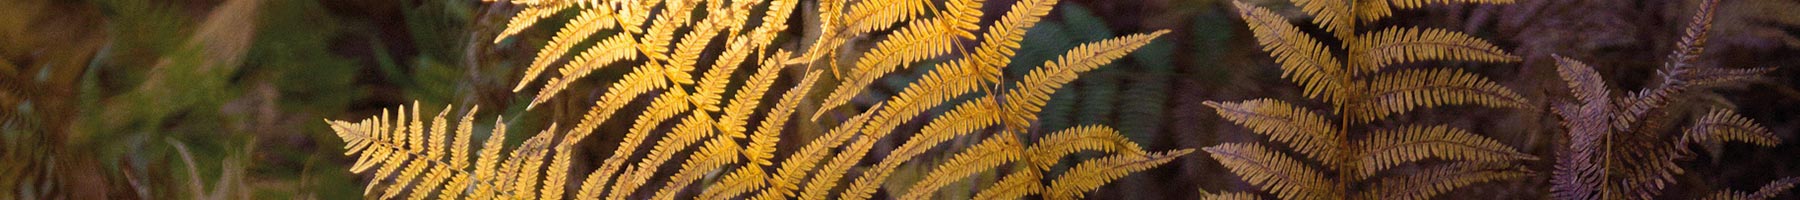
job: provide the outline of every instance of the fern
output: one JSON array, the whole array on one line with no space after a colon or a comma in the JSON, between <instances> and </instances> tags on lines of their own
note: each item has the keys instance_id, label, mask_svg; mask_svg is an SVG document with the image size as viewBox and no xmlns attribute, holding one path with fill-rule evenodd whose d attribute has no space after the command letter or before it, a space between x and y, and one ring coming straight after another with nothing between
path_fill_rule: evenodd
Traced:
<instances>
[{"instance_id":1,"label":"fern","mask_svg":"<svg viewBox=\"0 0 1800 200\"><path fill-rule=\"evenodd\" d=\"M824 1L819 9L825 36L809 42L809 50L797 56L773 47L797 0L697 1L693 0L595 1L536 0L508 2L525 7L499 37L512 37L537 21L570 9L575 14L532 59L515 89L539 88L527 109L548 101L596 70L613 65L628 65L632 71L610 84L578 123L564 131L553 124L501 158L501 138L486 141L474 166L463 164L459 156L434 153L448 148L454 154L468 153L466 132L473 110L463 117L454 141L446 141L443 122L388 127L381 116L360 124L332 121L335 131L352 144L346 154L362 154L354 172L376 169L375 176L393 180L382 199L411 191L411 197L584 199L683 198L691 186L702 186L693 198L720 199L754 193L753 199L796 198L872 199L895 168L950 139L987 135L983 143L961 150L955 160L935 164L942 174L914 185L908 196L926 198L942 186L987 170L1010 165L1019 170L981 197L1012 198L1041 193L1052 199L1076 196L1125 175L1166 163L1192 151L1147 152L1108 127L1085 127L1062 131L1031 145L1017 135L1037 122L1036 116L1050 94L1076 78L1153 41L1167 32L1132 35L1081 45L1059 59L1032 70L1010 90L985 90L1002 84L999 80L1024 36L1058 2L1054 0L1022 0L990 26L980 27L983 0L949 0L942 10L923 0L860 1L846 9L841 1ZM892 99L844 121L785 157L774 154L785 125L827 70L810 70L764 114L756 114L765 96L790 66L813 62L847 40L903 21L907 24L876 43L876 49L856 58L848 75L833 76L844 82L825 96L826 109L847 103L847 99L860 93L862 86L915 63L954 53L953 59L933 69ZM618 111L645 94L653 97L643 113L636 114L615 151L593 164L598 168L583 176L574 175L575 143L584 140ZM936 107L953 104L950 113L935 117L899 149L860 174L849 174L876 144L902 124ZM1081 164L1079 172L1044 178L1040 170L1077 151L1101 151L1113 156ZM536 77L561 61L571 52L582 52L556 68L559 75L538 86ZM734 74L746 65L756 72L734 85ZM980 130L1004 124L1011 130L996 134L976 134ZM962 40L981 40L973 49L952 48ZM594 37L605 38L584 49L575 47ZM671 163L679 163L673 172L658 172ZM760 25L747 24L753 16L761 16ZM711 44L723 39L723 50ZM578 184L567 179L585 176ZM1045 178L1056 183L1044 187ZM855 182L843 184L850 175Z\"/></svg>"},{"instance_id":2,"label":"fern","mask_svg":"<svg viewBox=\"0 0 1800 200\"><path fill-rule=\"evenodd\" d=\"M1441 3L1447 1L1362 1L1356 2L1295 0L1293 4L1314 17L1313 22L1331 34L1343 47L1335 49L1314 38L1272 11L1240 2L1237 7L1263 49L1276 58L1284 77L1301 86L1304 95L1334 107L1327 114L1279 100L1261 99L1236 102L1205 102L1221 116L1300 154L1299 160L1260 144L1225 144L1204 149L1226 167L1251 184L1282 199L1426 199L1470 184L1523 177L1529 174L1511 162L1537 159L1498 142L1459 128L1441 125L1402 125L1398 127L1379 127L1370 123L1417 109L1456 105L1472 105L1500 108L1523 108L1528 104L1521 96L1484 77L1456 69L1397 69L1399 64L1428 60L1442 61L1514 62L1520 59L1480 39L1451 31L1411 28L1388 28L1365 34L1355 32L1355 25L1387 17L1394 8L1415 8L1424 3ZM1443 159L1447 164L1426 166L1424 170L1372 179L1397 165ZM1212 198L1239 199L1252 197L1241 192ZM1503 1L1469 1L1473 3L1507 3ZM1317 162L1323 169L1313 168L1308 162ZM1369 130L1365 133L1352 133L1357 130Z\"/></svg>"},{"instance_id":3,"label":"fern","mask_svg":"<svg viewBox=\"0 0 1800 200\"><path fill-rule=\"evenodd\" d=\"M1695 62L1704 49L1718 0L1706 0L1701 3L1665 64L1658 69L1656 79L1644 89L1615 97L1598 74L1590 66L1570 58L1556 56L1559 74L1576 100L1557 104L1553 110L1562 120L1562 126L1567 129L1568 145L1562 149L1552 181L1554 197L1571 199L1653 199L1660 195L1663 188L1674 183L1675 176L1685 172L1675 163L1690 157L1689 144L1703 145L1716 152L1723 142L1736 141L1772 147L1781 142L1768 129L1727 108L1714 108L1702 116L1695 116L1686 129L1673 127L1680 114L1666 109L1679 103L1673 99L1704 87L1752 79L1766 72L1770 69L1726 69L1695 66ZM1792 187L1795 178L1786 178L1775 182L1754 194L1735 192L1720 192L1711 199L1768 199ZM1676 131L1680 134L1663 134Z\"/></svg>"}]
</instances>

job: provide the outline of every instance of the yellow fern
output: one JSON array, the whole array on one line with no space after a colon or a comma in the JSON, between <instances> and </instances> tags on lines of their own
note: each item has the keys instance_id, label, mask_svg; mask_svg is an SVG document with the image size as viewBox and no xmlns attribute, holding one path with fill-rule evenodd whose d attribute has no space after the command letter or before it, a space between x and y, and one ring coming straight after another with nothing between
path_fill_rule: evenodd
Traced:
<instances>
[{"instance_id":1,"label":"yellow fern","mask_svg":"<svg viewBox=\"0 0 1800 200\"><path fill-rule=\"evenodd\" d=\"M1263 49L1276 59L1285 78L1299 85L1304 95L1332 106L1330 115L1278 100L1260 99L1237 102L1205 102L1222 117L1301 155L1299 160L1257 144L1224 144L1205 149L1215 158L1244 180L1283 199L1310 199L1340 197L1359 199L1425 199L1449 190L1475 183L1522 177L1518 174L1453 176L1423 172L1395 175L1371 184L1392 185L1396 188L1353 186L1395 166L1432 159L1459 162L1485 162L1500 166L1512 166L1511 162L1537 159L1502 144L1461 129L1438 125L1402 125L1397 130L1376 126L1373 122L1418 109L1457 105L1474 105L1502 108L1524 108L1529 104L1518 94L1484 77L1454 69L1394 69L1396 64L1419 61L1517 62L1519 58L1475 37L1443 30L1412 28L1389 28L1360 34L1356 25L1375 21L1391 15L1392 9L1417 8L1426 3L1462 2L1475 3L1507 3L1511 1L1455 0L1380 1L1329 1L1291 0L1305 12L1314 16L1313 23L1328 31L1343 47L1330 47L1272 11L1240 2L1235 4ZM1319 163L1322 170L1307 165L1308 160ZM1217 198L1247 198L1245 194Z\"/></svg>"},{"instance_id":2,"label":"yellow fern","mask_svg":"<svg viewBox=\"0 0 1800 200\"><path fill-rule=\"evenodd\" d=\"M1128 174L1145 170L1172 161L1177 157L1191 153L1193 149L1184 149L1174 151L1146 154L1129 154L1115 155L1083 162L1056 179L1045 191L1047 199L1074 199L1083 197L1082 193L1086 191L1096 189L1107 182L1120 178Z\"/></svg>"}]
</instances>

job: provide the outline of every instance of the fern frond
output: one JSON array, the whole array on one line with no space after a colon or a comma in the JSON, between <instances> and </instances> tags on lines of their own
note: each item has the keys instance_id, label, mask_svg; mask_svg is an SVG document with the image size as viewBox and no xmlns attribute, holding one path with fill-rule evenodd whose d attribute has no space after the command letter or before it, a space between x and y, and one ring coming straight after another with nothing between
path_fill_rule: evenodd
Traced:
<instances>
[{"instance_id":1,"label":"fern frond","mask_svg":"<svg viewBox=\"0 0 1800 200\"><path fill-rule=\"evenodd\" d=\"M1750 119L1740 115L1731 109L1715 108L1708 114L1695 120L1689 127L1675 145L1683 151L1687 152L1687 144L1699 144L1707 147L1714 152L1718 152L1718 146L1727 141L1738 141L1771 148L1782 141L1767 128L1754 122Z\"/></svg>"},{"instance_id":2,"label":"fern frond","mask_svg":"<svg viewBox=\"0 0 1800 200\"><path fill-rule=\"evenodd\" d=\"M1464 130L1443 125L1433 126L1422 126L1415 125L1389 130L1377 130L1368 138L1353 144L1357 153L1354 158L1359 170L1352 174L1353 180L1361 180L1386 169L1400 164L1413 162L1429 158L1460 161L1491 162L1499 162L1521 160L1537 160L1535 156L1519 152L1498 142Z\"/></svg>"},{"instance_id":3,"label":"fern frond","mask_svg":"<svg viewBox=\"0 0 1800 200\"><path fill-rule=\"evenodd\" d=\"M572 4L552 4L543 6L528 6L509 19L505 29L494 39L493 43L498 43L505 39L517 34L530 27L540 20L555 14L572 6Z\"/></svg>"},{"instance_id":4,"label":"fern frond","mask_svg":"<svg viewBox=\"0 0 1800 200\"><path fill-rule=\"evenodd\" d=\"M844 83L837 86L826 98L821 108L834 108L846 104L853 97L859 94L869 84L887 74L907 68L911 63L948 53L958 37L953 36L969 35L963 38L973 39L973 31L978 28L975 24L981 14L980 9L984 0L959 0L950 2L951 7L937 14L942 17L912 22L898 30L886 39L875 44L875 48L864 54L857 60L851 74ZM821 115L828 112L817 112L813 117L814 121Z\"/></svg>"},{"instance_id":5,"label":"fern frond","mask_svg":"<svg viewBox=\"0 0 1800 200\"><path fill-rule=\"evenodd\" d=\"M1526 169L1495 164L1489 164L1462 162L1453 164L1430 167L1402 175L1384 178L1370 186L1372 190L1360 195L1366 199L1430 199L1440 194L1462 187L1478 183L1510 179L1516 179L1529 176L1533 173Z\"/></svg>"},{"instance_id":6,"label":"fern frond","mask_svg":"<svg viewBox=\"0 0 1800 200\"><path fill-rule=\"evenodd\" d=\"M1747 193L1739 191L1721 191L1702 199L1711 200L1741 200L1764 199L1772 199L1792 188L1797 184L1800 184L1800 177L1787 177L1769 183L1753 193Z\"/></svg>"},{"instance_id":7,"label":"fern frond","mask_svg":"<svg viewBox=\"0 0 1800 200\"><path fill-rule=\"evenodd\" d=\"M1040 139L1029 147L1024 154L1026 162L1039 170L1048 170L1064 157L1082 150L1107 152L1116 155L1137 155L1146 153L1141 147L1112 128L1103 126L1081 126L1052 133Z\"/></svg>"},{"instance_id":8,"label":"fern frond","mask_svg":"<svg viewBox=\"0 0 1800 200\"><path fill-rule=\"evenodd\" d=\"M1302 11L1314 16L1312 22L1318 25L1323 29L1327 30L1339 38L1353 38L1354 32L1354 23L1351 2L1347 1L1331 0L1290 0L1295 6L1300 7Z\"/></svg>"},{"instance_id":9,"label":"fern frond","mask_svg":"<svg viewBox=\"0 0 1800 200\"><path fill-rule=\"evenodd\" d=\"M545 158L548 154L557 125L553 123L551 126L529 139L513 152L513 156L509 159L508 163L516 163L514 168L503 169L503 177L510 177L503 180L508 191L508 198L530 198L536 196L538 182L543 171Z\"/></svg>"},{"instance_id":10,"label":"fern frond","mask_svg":"<svg viewBox=\"0 0 1800 200\"><path fill-rule=\"evenodd\" d=\"M727 199L766 186L768 178L762 167L774 164L769 160L774 157L775 145L780 139L779 135L784 125L789 120L800 101L809 92L820 77L821 72L815 71L808 73L798 84L783 95L781 99L757 128L756 132L749 136L750 143L745 146L742 152L747 164L730 172L714 186L706 188L698 197L705 199Z\"/></svg>"},{"instance_id":11,"label":"fern frond","mask_svg":"<svg viewBox=\"0 0 1800 200\"><path fill-rule=\"evenodd\" d=\"M556 145L552 152L551 164L544 169L548 174L544 178L538 199L561 199L565 192L564 187L568 180L568 173L574 154L573 148L574 143L578 141L573 138L565 137L573 135L565 135L560 144Z\"/></svg>"},{"instance_id":12,"label":"fern frond","mask_svg":"<svg viewBox=\"0 0 1800 200\"><path fill-rule=\"evenodd\" d=\"M1428 5L1437 4L1509 4L1514 3L1514 0L1368 0L1366 1L1356 1L1356 11L1357 17L1362 22L1372 22L1391 17L1394 9L1412 9L1423 8Z\"/></svg>"},{"instance_id":13,"label":"fern frond","mask_svg":"<svg viewBox=\"0 0 1800 200\"><path fill-rule=\"evenodd\" d=\"M1238 192L1225 192L1227 193L1213 194L1203 194L1200 199L1205 200L1258 200L1263 199L1254 194L1250 193Z\"/></svg>"},{"instance_id":14,"label":"fern frond","mask_svg":"<svg viewBox=\"0 0 1800 200\"><path fill-rule=\"evenodd\" d=\"M624 199L634 192L656 173L662 164L673 158L677 153L708 137L712 136L715 132L711 127L715 120L703 113L696 112L683 119L670 133L665 134L663 138L659 139L646 156L633 166L637 170L627 171L620 181L614 183L612 192L608 194L608 199Z\"/></svg>"},{"instance_id":15,"label":"fern frond","mask_svg":"<svg viewBox=\"0 0 1800 200\"><path fill-rule=\"evenodd\" d=\"M1738 69L1713 67L1697 69L1678 78L1691 84L1702 87L1735 84L1757 79L1773 71L1773 67Z\"/></svg>"},{"instance_id":16,"label":"fern frond","mask_svg":"<svg viewBox=\"0 0 1800 200\"><path fill-rule=\"evenodd\" d=\"M1215 159L1243 180L1272 193L1283 199L1318 199L1327 198L1333 195L1341 194L1342 189L1332 185L1333 181L1322 174L1291 158L1272 151L1267 148L1257 144L1228 143L1216 146L1204 148Z\"/></svg>"},{"instance_id":17,"label":"fern frond","mask_svg":"<svg viewBox=\"0 0 1800 200\"><path fill-rule=\"evenodd\" d=\"M1339 162L1338 158L1340 147L1337 147L1339 141L1344 141L1346 136L1335 129L1331 122L1314 112L1279 100L1267 99L1258 99L1232 103L1206 102L1204 104L1215 109L1221 117L1269 138L1269 140L1284 144L1307 157L1325 163L1327 167Z\"/></svg>"},{"instance_id":18,"label":"fern frond","mask_svg":"<svg viewBox=\"0 0 1800 200\"><path fill-rule=\"evenodd\" d=\"M1461 104L1478 105L1499 108L1525 108L1527 104L1523 97L1491 80L1481 76L1456 69L1413 69L1381 74L1372 78L1367 99L1359 101L1358 105L1352 106L1364 110L1352 115L1360 122L1368 122L1381 119L1391 115L1410 111L1414 109Z\"/></svg>"},{"instance_id":19,"label":"fern frond","mask_svg":"<svg viewBox=\"0 0 1800 200\"><path fill-rule=\"evenodd\" d=\"M795 189L799 189L802 179L806 176L808 171L818 165L817 161L826 156L830 149L835 148L856 135L853 131L858 129L876 112L865 112L849 119L837 127L832 129L822 136L816 138L781 162L774 177L768 180L770 184L769 188L756 195L751 199L768 200L792 197Z\"/></svg>"},{"instance_id":20,"label":"fern frond","mask_svg":"<svg viewBox=\"0 0 1800 200\"><path fill-rule=\"evenodd\" d=\"M549 79L543 88L541 88L528 106L534 106L548 101L570 85L593 72L617 62L636 59L638 54L629 47L636 45L629 34L617 34L602 41L592 47L587 49L568 64L558 70L561 76ZM522 81L519 86L524 86L526 82Z\"/></svg>"},{"instance_id":21,"label":"fern frond","mask_svg":"<svg viewBox=\"0 0 1800 200\"><path fill-rule=\"evenodd\" d=\"M1013 134L1001 133L990 137L956 154L949 160L937 165L925 175L923 180L918 181L908 191L905 199L926 199L940 188L961 180L973 175L1011 162L1021 158L1024 148Z\"/></svg>"},{"instance_id":22,"label":"fern frond","mask_svg":"<svg viewBox=\"0 0 1800 200\"><path fill-rule=\"evenodd\" d=\"M1194 149L1182 149L1171 151L1136 155L1124 154L1105 157L1087 161L1077 165L1051 183L1049 187L1044 191L1046 199L1074 199L1083 197L1085 192L1098 188L1107 183L1135 172L1142 171L1172 161L1176 158L1191 153Z\"/></svg>"},{"instance_id":23,"label":"fern frond","mask_svg":"<svg viewBox=\"0 0 1800 200\"><path fill-rule=\"evenodd\" d=\"M743 127L754 109L759 106L761 97L779 76L784 65L782 61L788 54L784 51L779 51L763 62L761 68L743 85L736 91L739 91L724 111L724 115L714 126L719 132L720 137L715 137L710 141L706 142L699 152L693 155L683 163L681 168L662 189L657 192L653 198L658 199L668 199L673 198L674 192L686 186L706 172L711 172L725 165L735 163L740 153L739 145L735 139L746 138ZM721 66L721 69L730 68Z\"/></svg>"},{"instance_id":24,"label":"fern frond","mask_svg":"<svg viewBox=\"0 0 1800 200\"><path fill-rule=\"evenodd\" d=\"M1135 34L1112 39L1084 44L1076 47L1054 61L1045 62L1042 67L1032 70L1018 84L1018 89L1009 91L1002 97L1011 101L1017 101L1021 103L1007 103L1004 111L1006 119L1013 130L1019 130L1023 129L1022 125L1031 124L1035 121L1037 114L1049 99L1049 95L1068 83L1075 80L1081 73L1093 70L1124 56L1169 31L1164 30L1146 34Z\"/></svg>"},{"instance_id":25,"label":"fern frond","mask_svg":"<svg viewBox=\"0 0 1800 200\"><path fill-rule=\"evenodd\" d=\"M1344 104L1350 92L1346 87L1350 86L1347 74L1343 72L1340 60L1329 53L1331 52L1317 40L1306 34L1282 17L1267 9L1253 6L1240 2L1236 2L1239 13L1247 22L1259 44L1281 65L1282 76L1303 87L1303 93L1310 98L1320 99L1333 104Z\"/></svg>"},{"instance_id":26,"label":"fern frond","mask_svg":"<svg viewBox=\"0 0 1800 200\"><path fill-rule=\"evenodd\" d=\"M1027 195L1042 193L1044 189L1041 183L1041 177L1040 172L1033 170L1019 170L1006 176L987 188L982 189L974 196L970 199L981 200L1005 200L1020 199ZM931 198L928 196L923 196L918 199ZM929 192L924 195L929 195Z\"/></svg>"},{"instance_id":27,"label":"fern frond","mask_svg":"<svg viewBox=\"0 0 1800 200\"><path fill-rule=\"evenodd\" d=\"M603 29L615 28L616 24L611 11L606 9L581 9L580 14L568 22L568 26L563 27L540 51L526 70L524 75L516 85L512 92L519 92L529 83L536 79L538 75L547 69L552 62L560 59L579 42L584 41L590 36ZM630 34L619 34L615 37L627 36Z\"/></svg>"},{"instance_id":28,"label":"fern frond","mask_svg":"<svg viewBox=\"0 0 1800 200\"><path fill-rule=\"evenodd\" d=\"M506 126L503 122L503 118L496 118L494 129L484 143L477 159L474 175L474 180L499 180L497 166L500 161L505 158L500 153L505 139L506 131ZM499 190L488 184L475 184L474 193L468 196L472 199L490 199L494 198L494 191Z\"/></svg>"},{"instance_id":29,"label":"fern frond","mask_svg":"<svg viewBox=\"0 0 1800 200\"><path fill-rule=\"evenodd\" d=\"M1388 28L1361 36L1348 46L1349 55L1356 74L1377 72L1394 64L1429 60L1452 61L1509 62L1517 62L1521 58L1504 51L1484 40L1458 32L1428 28Z\"/></svg>"}]
</instances>

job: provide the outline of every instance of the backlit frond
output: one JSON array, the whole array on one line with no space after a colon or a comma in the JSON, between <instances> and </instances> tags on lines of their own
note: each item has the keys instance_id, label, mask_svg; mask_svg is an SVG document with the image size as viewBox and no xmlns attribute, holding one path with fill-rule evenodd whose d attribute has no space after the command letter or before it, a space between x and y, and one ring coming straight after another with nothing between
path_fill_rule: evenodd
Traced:
<instances>
[{"instance_id":1,"label":"backlit frond","mask_svg":"<svg viewBox=\"0 0 1800 200\"><path fill-rule=\"evenodd\" d=\"M1422 199L1428 199L1452 190L1477 183L1520 178L1530 176L1532 172L1523 168L1494 164L1487 164L1463 162L1454 164L1429 167L1418 171L1396 176L1384 178L1376 182L1369 188L1373 189L1362 194L1365 199L1401 199L1405 200Z\"/></svg>"},{"instance_id":2,"label":"backlit frond","mask_svg":"<svg viewBox=\"0 0 1800 200\"><path fill-rule=\"evenodd\" d=\"M607 9L582 9L577 17L573 19L554 36L540 51L526 70L525 74L516 85L513 91L518 92L529 83L536 79L538 75L549 67L553 61L559 60L578 43L586 40L590 36L603 29L615 28L616 24L611 11ZM630 34L619 34L615 37L626 38ZM589 48L593 49L606 49L604 48Z\"/></svg>"},{"instance_id":3,"label":"backlit frond","mask_svg":"<svg viewBox=\"0 0 1800 200\"><path fill-rule=\"evenodd\" d=\"M1512 55L1485 41L1462 33L1438 29L1424 28L1388 28L1361 36L1348 49L1357 74L1377 72L1394 64L1421 61L1471 61L1494 62L1516 62L1520 60L1519 56Z\"/></svg>"},{"instance_id":4,"label":"backlit frond","mask_svg":"<svg viewBox=\"0 0 1800 200\"><path fill-rule=\"evenodd\" d=\"M1241 144L1232 143L1204 148L1214 158L1243 180L1272 193L1284 199L1321 199L1340 194L1342 190L1333 184L1331 179L1298 161L1270 150L1258 144Z\"/></svg>"},{"instance_id":5,"label":"backlit frond","mask_svg":"<svg viewBox=\"0 0 1800 200\"><path fill-rule=\"evenodd\" d=\"M1338 132L1332 122L1312 111L1292 105L1282 101L1270 99L1259 99L1233 103L1205 102L1207 106L1214 108L1221 117L1269 138L1269 140L1283 144L1312 159L1326 163L1330 166L1338 161L1337 156L1341 147L1337 147L1337 141L1342 141L1347 137Z\"/></svg>"},{"instance_id":6,"label":"backlit frond","mask_svg":"<svg viewBox=\"0 0 1800 200\"><path fill-rule=\"evenodd\" d=\"M907 194L908 199L921 199L928 198L940 188L974 175L1011 162L1020 158L1024 148L1013 134L1002 133L990 137L975 145L957 153L949 160L937 165L909 190Z\"/></svg>"},{"instance_id":7,"label":"backlit frond","mask_svg":"<svg viewBox=\"0 0 1800 200\"><path fill-rule=\"evenodd\" d=\"M1350 1L1332 0L1290 0L1303 11L1313 16L1313 23L1317 24L1323 29L1327 30L1339 38L1352 38L1355 22L1352 18L1352 9Z\"/></svg>"},{"instance_id":8,"label":"backlit frond","mask_svg":"<svg viewBox=\"0 0 1800 200\"><path fill-rule=\"evenodd\" d=\"M1382 74L1372 78L1366 99L1359 101L1355 107L1364 111L1353 114L1356 121L1367 122L1381 119L1391 115L1407 112L1414 109L1463 104L1485 106L1499 108L1525 108L1527 104L1523 97L1487 78L1455 69L1416 69Z\"/></svg>"},{"instance_id":9,"label":"backlit frond","mask_svg":"<svg viewBox=\"0 0 1800 200\"><path fill-rule=\"evenodd\" d=\"M847 77L838 77L846 81L839 85L826 97L822 108L834 108L847 103L869 84L889 73L907 68L911 63L949 53L953 44L960 35L969 35L963 38L973 39L973 31L978 28L974 24L975 20L957 18L973 18L982 14L979 10L983 0L961 0L951 2L950 8L939 13L939 18L911 22L883 40L875 44L875 48L870 50L859 58ZM814 115L814 120L825 112L819 112ZM960 14L965 16L955 16Z\"/></svg>"},{"instance_id":10,"label":"backlit frond","mask_svg":"<svg viewBox=\"0 0 1800 200\"><path fill-rule=\"evenodd\" d=\"M1041 177L1040 172L1032 170L1021 170L1005 176L991 186L982 190L970 199L979 200L1006 200L1019 199L1027 195L1037 194L1042 192L1044 186L1040 183ZM930 198L928 197L919 197L919 199ZM924 194L929 196L929 193Z\"/></svg>"},{"instance_id":11,"label":"backlit frond","mask_svg":"<svg viewBox=\"0 0 1800 200\"><path fill-rule=\"evenodd\" d=\"M1440 125L1438 126L1406 126L1398 129L1373 131L1370 137L1355 144L1354 157L1358 170L1353 177L1359 180L1396 165L1413 162L1429 158L1464 161L1499 162L1521 160L1536 160L1536 157L1519 152L1498 142L1461 129Z\"/></svg>"},{"instance_id":12,"label":"backlit frond","mask_svg":"<svg viewBox=\"0 0 1800 200\"><path fill-rule=\"evenodd\" d=\"M1040 139L1028 147L1024 155L1026 162L1039 170L1048 170L1065 156L1081 151L1097 151L1120 155L1134 155L1146 153L1138 145L1112 128L1101 126L1081 126L1052 133Z\"/></svg>"},{"instance_id":13,"label":"backlit frond","mask_svg":"<svg viewBox=\"0 0 1800 200\"><path fill-rule=\"evenodd\" d=\"M1097 188L1112 180L1118 179L1135 172L1142 171L1172 161L1176 158L1191 153L1194 149L1183 149L1171 151L1137 155L1123 154L1090 160L1077 165L1062 175L1056 178L1044 192L1047 199L1071 199L1082 198L1086 192Z\"/></svg>"},{"instance_id":14,"label":"backlit frond","mask_svg":"<svg viewBox=\"0 0 1800 200\"><path fill-rule=\"evenodd\" d=\"M1016 126L1030 124L1035 121L1037 114L1050 98L1049 95L1068 83L1075 80L1081 73L1095 69L1124 56L1136 49L1169 32L1159 31L1148 34L1138 34L1085 44L1076 47L1054 61L1048 61L1040 68L1034 69L1021 80L1017 89L1007 92L1003 98L1020 103L1008 103L1005 108L1006 118L1009 123ZM1017 130L1023 127L1008 127Z\"/></svg>"},{"instance_id":15,"label":"backlit frond","mask_svg":"<svg viewBox=\"0 0 1800 200\"><path fill-rule=\"evenodd\" d=\"M1247 22L1259 44L1281 65L1282 76L1304 87L1303 93L1309 97L1333 103L1344 103L1349 91L1344 87L1349 87L1341 62L1330 53L1329 49L1294 25L1288 23L1285 17L1280 16L1269 10L1238 2L1237 6L1240 14Z\"/></svg>"},{"instance_id":16,"label":"backlit frond","mask_svg":"<svg viewBox=\"0 0 1800 200\"><path fill-rule=\"evenodd\" d=\"M1242 192L1225 192L1227 193L1211 194L1202 194L1202 198L1201 196L1200 199L1205 200L1258 200L1263 199L1255 194Z\"/></svg>"}]
</instances>

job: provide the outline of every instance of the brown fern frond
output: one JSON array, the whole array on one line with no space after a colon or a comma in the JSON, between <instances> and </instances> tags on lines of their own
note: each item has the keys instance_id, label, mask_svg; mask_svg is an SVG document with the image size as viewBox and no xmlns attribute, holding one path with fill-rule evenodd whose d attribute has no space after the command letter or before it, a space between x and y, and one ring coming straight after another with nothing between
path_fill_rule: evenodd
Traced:
<instances>
[{"instance_id":1,"label":"brown fern frond","mask_svg":"<svg viewBox=\"0 0 1800 200\"><path fill-rule=\"evenodd\" d=\"M1521 58L1504 51L1484 40L1461 33L1439 29L1423 28L1404 28L1393 27L1360 36L1348 48L1352 65L1356 69L1354 74L1374 73L1394 64L1430 60L1454 61L1507 62L1517 62Z\"/></svg>"},{"instance_id":2,"label":"brown fern frond","mask_svg":"<svg viewBox=\"0 0 1800 200\"><path fill-rule=\"evenodd\" d=\"M1371 190L1360 195L1366 199L1429 199L1454 189L1478 183L1521 178L1529 176L1534 172L1522 168L1498 164L1462 162L1456 164L1433 166L1403 175L1385 178L1370 185Z\"/></svg>"},{"instance_id":3,"label":"brown fern frond","mask_svg":"<svg viewBox=\"0 0 1800 200\"><path fill-rule=\"evenodd\" d=\"M1319 199L1328 198L1334 195L1342 194L1342 189L1332 185L1334 181L1321 173L1310 168L1298 161L1270 150L1258 144L1249 144L1229 143L1216 146L1204 148L1215 159L1243 180L1270 192L1283 199Z\"/></svg>"},{"instance_id":4,"label":"brown fern frond","mask_svg":"<svg viewBox=\"0 0 1800 200\"><path fill-rule=\"evenodd\" d=\"M956 154L949 160L937 165L920 180L909 189L905 199L924 199L935 193L938 189L976 174L1006 164L1021 158L1024 151L1023 147L1014 134L1002 133L990 137Z\"/></svg>"},{"instance_id":5,"label":"brown fern frond","mask_svg":"<svg viewBox=\"0 0 1800 200\"><path fill-rule=\"evenodd\" d=\"M1348 75L1343 72L1340 61L1329 52L1319 41L1304 33L1297 27L1288 23L1285 17L1280 16L1269 10L1240 2L1236 3L1241 17L1246 20L1259 44L1281 65L1282 76L1303 87L1303 93L1310 98L1320 99L1333 104L1345 104L1349 91L1345 88L1353 84L1347 83Z\"/></svg>"},{"instance_id":6,"label":"brown fern frond","mask_svg":"<svg viewBox=\"0 0 1800 200\"><path fill-rule=\"evenodd\" d=\"M1523 97L1491 80L1481 76L1456 69L1411 69L1377 75L1370 80L1370 87L1365 99L1352 106L1363 111L1350 114L1359 122L1368 122L1381 119L1391 115L1410 111L1414 109L1462 104L1477 105L1499 108L1525 108L1527 104Z\"/></svg>"},{"instance_id":7,"label":"brown fern frond","mask_svg":"<svg viewBox=\"0 0 1800 200\"><path fill-rule=\"evenodd\" d=\"M1754 122L1750 119L1740 115L1731 109L1715 108L1708 114L1695 120L1684 133L1676 145L1684 152L1689 152L1686 144L1699 144L1706 147L1713 152L1719 152L1719 146L1728 141L1738 141L1766 147L1772 147L1781 142L1768 128Z\"/></svg>"},{"instance_id":8,"label":"brown fern frond","mask_svg":"<svg viewBox=\"0 0 1800 200\"><path fill-rule=\"evenodd\" d=\"M1800 184L1800 177L1789 177L1770 182L1753 193L1747 193L1739 191L1734 191L1730 190L1718 192L1703 199L1710 200L1751 200L1772 199L1792 188L1797 184Z\"/></svg>"},{"instance_id":9,"label":"brown fern frond","mask_svg":"<svg viewBox=\"0 0 1800 200\"><path fill-rule=\"evenodd\" d=\"M977 200L1003 200L1020 199L1027 195L1042 193L1045 187L1040 183L1041 179L1040 172L1033 170L1020 170L1006 176L991 186L983 189L971 198ZM924 199L931 198L930 196L922 196L917 199ZM925 195L930 195L928 191Z\"/></svg>"},{"instance_id":10,"label":"brown fern frond","mask_svg":"<svg viewBox=\"0 0 1800 200\"><path fill-rule=\"evenodd\" d=\"M1141 147L1112 128L1103 126L1081 126L1052 133L1031 144L1024 154L1026 162L1039 170L1048 170L1065 156L1081 151L1098 151L1116 155L1136 155L1145 153Z\"/></svg>"},{"instance_id":11,"label":"brown fern frond","mask_svg":"<svg viewBox=\"0 0 1800 200\"><path fill-rule=\"evenodd\" d=\"M1498 142L1464 130L1447 126L1418 126L1414 125L1390 130L1377 130L1368 138L1353 144L1357 153L1353 158L1358 170L1351 177L1355 180L1360 180L1397 165L1432 158L1457 161L1498 162L1521 160L1537 160L1535 156L1519 152Z\"/></svg>"},{"instance_id":12,"label":"brown fern frond","mask_svg":"<svg viewBox=\"0 0 1800 200\"><path fill-rule=\"evenodd\" d=\"M1344 141L1345 136L1334 128L1333 123L1312 111L1289 104L1283 101L1268 99L1257 99L1234 103L1204 102L1208 106L1214 108L1221 117L1269 138L1269 140L1284 144L1310 159L1322 162L1329 166L1335 166L1339 153L1338 141Z\"/></svg>"},{"instance_id":13,"label":"brown fern frond","mask_svg":"<svg viewBox=\"0 0 1800 200\"><path fill-rule=\"evenodd\" d=\"M1696 69L1678 78L1694 85L1701 87L1719 86L1724 85L1736 84L1758 79L1766 74L1775 71L1773 67L1740 69L1728 68L1711 67Z\"/></svg>"},{"instance_id":14,"label":"brown fern frond","mask_svg":"<svg viewBox=\"0 0 1800 200\"><path fill-rule=\"evenodd\" d=\"M1176 158L1193 152L1193 149L1183 149L1172 151L1134 155L1124 154L1105 157L1083 162L1077 165L1051 183L1044 193L1047 199L1074 199L1083 197L1085 192L1098 188L1106 183L1136 172L1141 171L1172 161Z\"/></svg>"}]
</instances>

